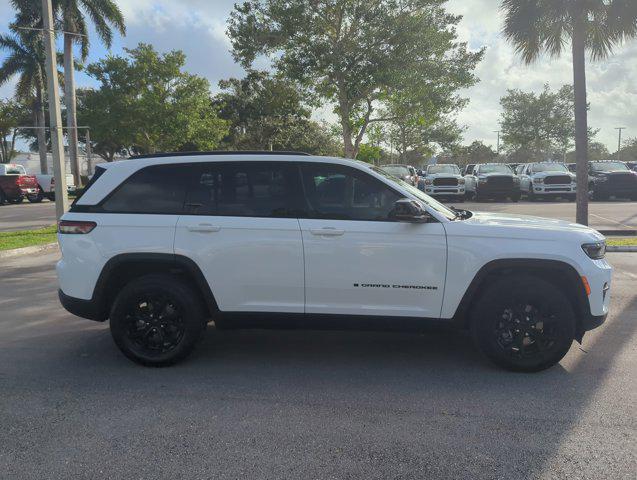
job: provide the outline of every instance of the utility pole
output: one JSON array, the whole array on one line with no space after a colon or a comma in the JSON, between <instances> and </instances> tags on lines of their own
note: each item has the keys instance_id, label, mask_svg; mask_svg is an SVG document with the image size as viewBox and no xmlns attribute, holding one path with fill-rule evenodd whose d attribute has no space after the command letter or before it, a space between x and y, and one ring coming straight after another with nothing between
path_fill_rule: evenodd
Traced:
<instances>
[{"instance_id":1,"label":"utility pole","mask_svg":"<svg viewBox=\"0 0 637 480\"><path fill-rule=\"evenodd\" d=\"M497 133L497 153L499 156L500 150L500 135L501 131L499 129L498 131L494 131L494 133Z\"/></svg>"},{"instance_id":2,"label":"utility pole","mask_svg":"<svg viewBox=\"0 0 637 480\"><path fill-rule=\"evenodd\" d=\"M43 31L45 51L45 60L48 88L48 94L53 164L55 183L56 218L59 219L68 210L68 201L65 168L65 162L62 135L62 122L60 110L55 41L51 0L42 0Z\"/></svg>"},{"instance_id":3,"label":"utility pole","mask_svg":"<svg viewBox=\"0 0 637 480\"><path fill-rule=\"evenodd\" d=\"M614 129L618 130L618 145L617 156L617 160L620 161L621 140L622 138L622 130L626 129L626 127L617 127Z\"/></svg>"}]
</instances>

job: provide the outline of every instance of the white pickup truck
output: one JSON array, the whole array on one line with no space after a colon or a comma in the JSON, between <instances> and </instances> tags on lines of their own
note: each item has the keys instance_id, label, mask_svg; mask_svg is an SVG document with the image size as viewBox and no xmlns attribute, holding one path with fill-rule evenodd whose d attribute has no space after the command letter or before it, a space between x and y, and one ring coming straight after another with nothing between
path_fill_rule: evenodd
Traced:
<instances>
[{"instance_id":1,"label":"white pickup truck","mask_svg":"<svg viewBox=\"0 0 637 480\"><path fill-rule=\"evenodd\" d=\"M36 177L39 187L39 191L36 202L42 201L45 197L51 201L55 201L55 180L53 175L47 174L32 174ZM71 193L75 192L76 188L73 175L71 174L66 174L67 193ZM24 170L24 166L18 166Z\"/></svg>"}]
</instances>

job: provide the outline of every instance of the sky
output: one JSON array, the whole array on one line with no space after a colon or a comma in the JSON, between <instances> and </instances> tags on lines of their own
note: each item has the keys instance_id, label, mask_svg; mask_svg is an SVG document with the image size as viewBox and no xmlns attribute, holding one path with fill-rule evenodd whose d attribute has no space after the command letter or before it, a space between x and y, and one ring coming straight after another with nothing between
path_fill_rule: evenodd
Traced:
<instances>
[{"instance_id":1,"label":"sky","mask_svg":"<svg viewBox=\"0 0 637 480\"><path fill-rule=\"evenodd\" d=\"M481 82L461 94L471 101L458 116L459 122L467 127L464 137L465 144L479 139L495 147L500 113L499 99L511 88L539 92L547 82L555 91L563 85L572 83L571 57L568 52L559 59L544 58L529 66L525 65L501 35L502 16L498 9L501 0L448 0L447 7L450 12L463 16L458 29L460 39L467 42L471 50L486 47L485 57L475 71ZM236 0L116 0L124 14L127 26L127 35L123 37L116 36L110 53L121 54L123 48L136 46L140 42L150 43L159 51L182 49L187 55L186 71L207 77L215 91L219 80L243 75L243 69L234 62L229 51L230 44L225 32L227 18ZM613 153L617 148L617 127L627 127L623 134L624 138L637 136L637 40L616 49L615 55L604 61L588 63L589 125L600 130L595 140L603 142ZM0 0L0 33L5 33L13 15L8 0ZM94 61L109 53L99 42L95 34L91 31L92 44L88 62ZM0 99L12 96L15 81L0 86ZM315 114L319 118L334 121L330 106L326 105ZM93 80L80 72L77 76L78 86L93 86ZM5 54L0 51L0 63Z\"/></svg>"}]
</instances>

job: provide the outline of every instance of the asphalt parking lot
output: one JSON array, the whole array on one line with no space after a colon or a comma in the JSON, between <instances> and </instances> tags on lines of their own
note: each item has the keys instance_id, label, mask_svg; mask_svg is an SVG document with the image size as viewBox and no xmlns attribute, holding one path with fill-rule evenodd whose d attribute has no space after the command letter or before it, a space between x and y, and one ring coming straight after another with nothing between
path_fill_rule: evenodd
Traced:
<instances>
[{"instance_id":1,"label":"asphalt parking lot","mask_svg":"<svg viewBox=\"0 0 637 480\"><path fill-rule=\"evenodd\" d=\"M586 335L582 348L575 345L560 365L540 374L513 374L493 368L476 353L466 335L442 332L423 335L374 333L244 331L216 333L211 328L193 358L169 369L145 369L126 360L114 347L106 325L79 319L66 313L57 303L54 264L58 253L0 260L0 460L1 478L211 478L396 479L523 478L634 479L637 460L637 254L609 254L615 269L612 293L612 314L604 326Z\"/></svg>"},{"instance_id":2,"label":"asphalt parking lot","mask_svg":"<svg viewBox=\"0 0 637 480\"><path fill-rule=\"evenodd\" d=\"M531 203L527 202L513 203L470 202L462 203L446 202L457 207L477 211L491 211L549 217L571 221L575 220L575 204L563 201L543 202ZM19 205L5 205L0 207L0 231L6 231L37 228L47 226L55 223L55 212L54 203L45 200L39 204L31 204L27 202ZM637 202L607 201L609 202L590 202L590 225L598 230L637 229Z\"/></svg>"}]
</instances>

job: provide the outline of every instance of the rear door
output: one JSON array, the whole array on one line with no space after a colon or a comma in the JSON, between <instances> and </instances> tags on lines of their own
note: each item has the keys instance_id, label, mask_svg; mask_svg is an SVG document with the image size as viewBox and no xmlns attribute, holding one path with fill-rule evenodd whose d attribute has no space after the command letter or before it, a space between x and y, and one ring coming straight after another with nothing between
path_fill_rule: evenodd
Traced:
<instances>
[{"instance_id":1,"label":"rear door","mask_svg":"<svg viewBox=\"0 0 637 480\"><path fill-rule=\"evenodd\" d=\"M194 184L189 188L184 215L179 218L175 239L175 253L189 257L199 265L212 290L221 311L283 312L300 313L304 312L304 279L303 248L300 229L297 218L299 205L302 200L298 169L293 162L263 162L238 161L234 162L208 162L195 167Z\"/></svg>"},{"instance_id":2,"label":"rear door","mask_svg":"<svg viewBox=\"0 0 637 480\"><path fill-rule=\"evenodd\" d=\"M301 168L309 218L300 218L305 255L306 295L306 313L405 316L438 318L441 310L446 268L446 238L443 226L439 223L416 224L391 221L388 216L394 205L402 196L383 182L360 170L335 164L303 163Z\"/></svg>"}]
</instances>

